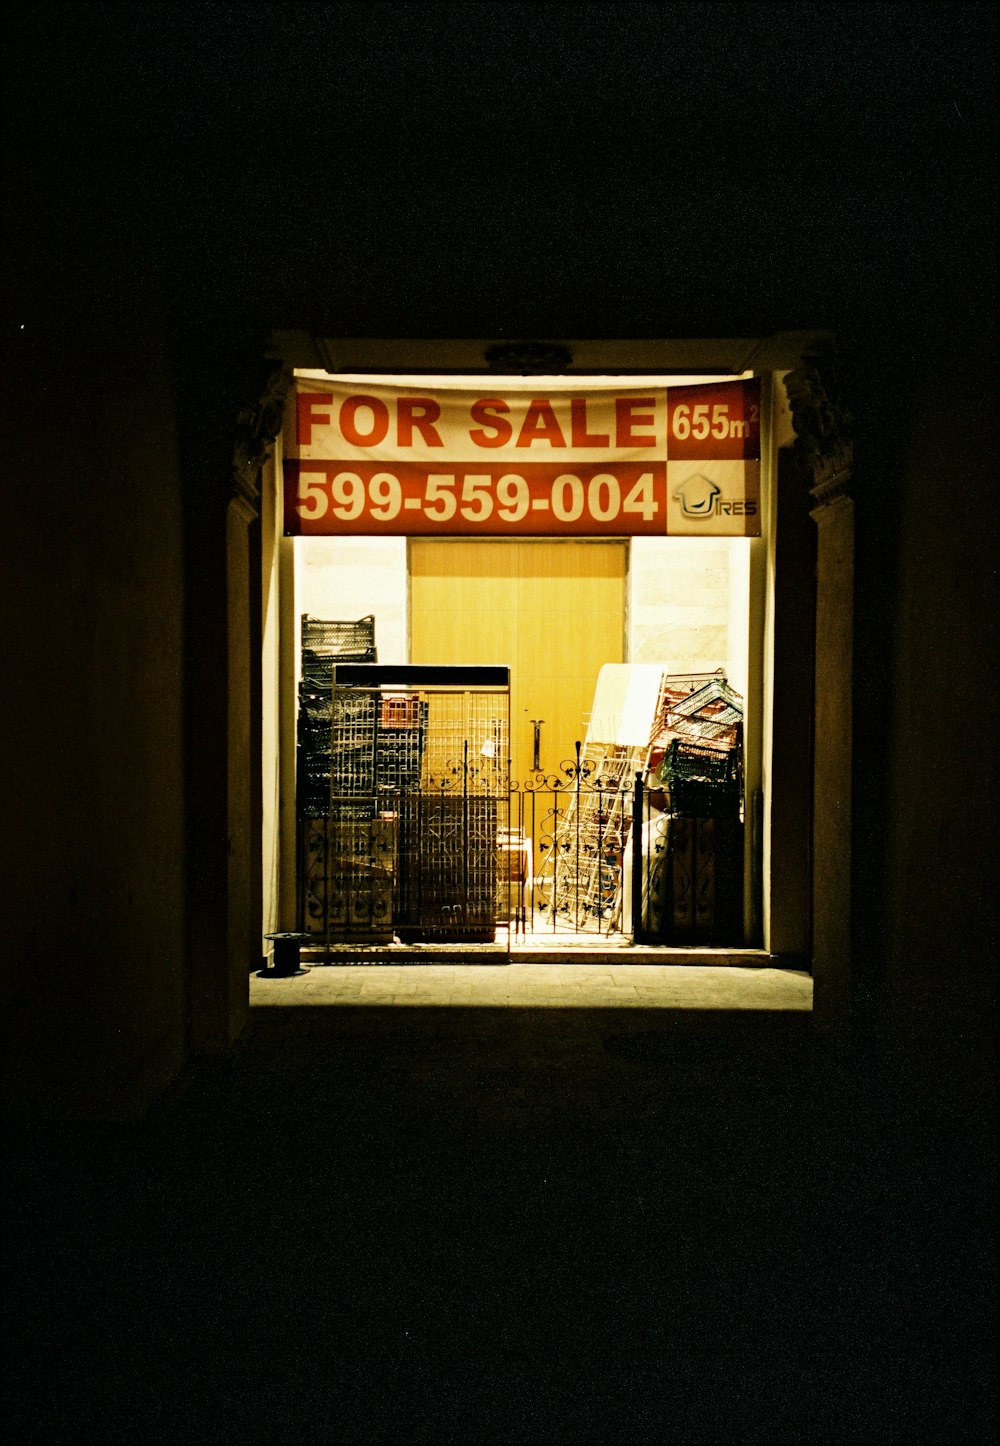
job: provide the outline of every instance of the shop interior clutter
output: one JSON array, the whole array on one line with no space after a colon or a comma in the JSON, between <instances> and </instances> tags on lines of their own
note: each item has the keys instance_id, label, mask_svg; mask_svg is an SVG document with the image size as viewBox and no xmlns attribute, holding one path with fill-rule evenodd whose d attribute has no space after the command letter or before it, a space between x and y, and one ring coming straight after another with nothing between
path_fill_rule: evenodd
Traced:
<instances>
[{"instance_id":1,"label":"shop interior clutter","mask_svg":"<svg viewBox=\"0 0 1000 1446\"><path fill-rule=\"evenodd\" d=\"M585 737L561 769L519 780L510 776L510 688L507 668L378 666L373 615L353 621L324 620L302 616L297 759L298 925L320 948L426 942L493 942L499 928L515 939L545 931L562 936L633 936L638 943L742 945L744 937L743 701L722 672L670 674L656 664L612 664L601 668Z\"/></svg>"}]
</instances>

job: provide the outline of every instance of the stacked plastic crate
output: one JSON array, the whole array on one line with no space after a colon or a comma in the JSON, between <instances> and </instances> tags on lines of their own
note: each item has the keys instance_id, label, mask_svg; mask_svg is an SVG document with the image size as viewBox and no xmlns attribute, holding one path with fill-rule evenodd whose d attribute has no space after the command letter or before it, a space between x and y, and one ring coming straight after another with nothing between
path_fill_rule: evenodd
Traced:
<instances>
[{"instance_id":1,"label":"stacked plastic crate","mask_svg":"<svg viewBox=\"0 0 1000 1446\"><path fill-rule=\"evenodd\" d=\"M645 935L669 943L737 945L743 942L742 699L720 674L685 693L676 680L665 677L650 754L651 782L646 802L664 807L666 812L647 826Z\"/></svg>"},{"instance_id":2,"label":"stacked plastic crate","mask_svg":"<svg viewBox=\"0 0 1000 1446\"><path fill-rule=\"evenodd\" d=\"M375 705L369 697L350 700L351 719L337 717L337 732L351 731L355 735L356 751L336 749L337 758L331 775L331 742L334 732L332 670L339 664L377 662L374 615L350 621L320 619L303 614L301 621L301 677L299 688L297 779L297 809L300 839L299 862L299 927L323 939L330 938L331 918L341 914L346 901L333 898L331 874L343 872L331 867L338 844L337 826L372 818L373 768L375 729Z\"/></svg>"}]
</instances>

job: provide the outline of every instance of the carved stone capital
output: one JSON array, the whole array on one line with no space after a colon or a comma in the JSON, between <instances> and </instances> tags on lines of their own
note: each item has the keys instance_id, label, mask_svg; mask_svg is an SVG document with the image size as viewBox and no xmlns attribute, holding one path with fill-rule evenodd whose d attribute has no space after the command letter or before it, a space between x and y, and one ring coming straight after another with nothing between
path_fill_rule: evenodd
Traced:
<instances>
[{"instance_id":1,"label":"carved stone capital","mask_svg":"<svg viewBox=\"0 0 1000 1446\"><path fill-rule=\"evenodd\" d=\"M827 351L804 356L799 366L785 376L784 383L790 406L793 428L796 435L795 452L800 466L809 480L809 487L817 507L827 506L839 497L849 495L854 472L853 419L845 404L835 354Z\"/></svg>"},{"instance_id":2,"label":"carved stone capital","mask_svg":"<svg viewBox=\"0 0 1000 1446\"><path fill-rule=\"evenodd\" d=\"M240 503L239 510L249 521L257 517L261 472L272 445L282 429L286 399L292 383L291 367L279 363L271 366L267 373L259 396L239 412L236 422L230 498Z\"/></svg>"}]
</instances>

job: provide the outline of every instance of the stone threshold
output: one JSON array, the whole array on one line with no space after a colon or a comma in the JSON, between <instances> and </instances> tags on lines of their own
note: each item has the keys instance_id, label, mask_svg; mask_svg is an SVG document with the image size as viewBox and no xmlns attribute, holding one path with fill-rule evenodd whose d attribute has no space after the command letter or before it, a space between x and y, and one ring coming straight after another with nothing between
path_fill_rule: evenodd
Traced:
<instances>
[{"instance_id":1,"label":"stone threshold","mask_svg":"<svg viewBox=\"0 0 1000 1446\"><path fill-rule=\"evenodd\" d=\"M693 946L688 948L623 944L556 944L534 941L517 944L484 944L440 943L376 945L339 944L317 948L303 946L300 958L306 966L418 966L424 964L450 964L466 966L545 965L621 966L628 965L761 968L788 968L791 964L763 950Z\"/></svg>"}]
</instances>

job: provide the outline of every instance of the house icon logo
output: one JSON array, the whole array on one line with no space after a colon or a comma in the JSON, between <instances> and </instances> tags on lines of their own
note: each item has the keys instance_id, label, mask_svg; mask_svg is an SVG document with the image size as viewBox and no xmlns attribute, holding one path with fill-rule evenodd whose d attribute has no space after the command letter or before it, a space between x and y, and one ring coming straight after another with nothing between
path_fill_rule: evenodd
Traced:
<instances>
[{"instance_id":1,"label":"house icon logo","mask_svg":"<svg viewBox=\"0 0 1000 1446\"><path fill-rule=\"evenodd\" d=\"M682 513L685 517L696 518L704 518L712 515L715 509L715 500L722 490L715 482L701 474L695 474L684 481L673 493L673 498L681 504Z\"/></svg>"}]
</instances>

